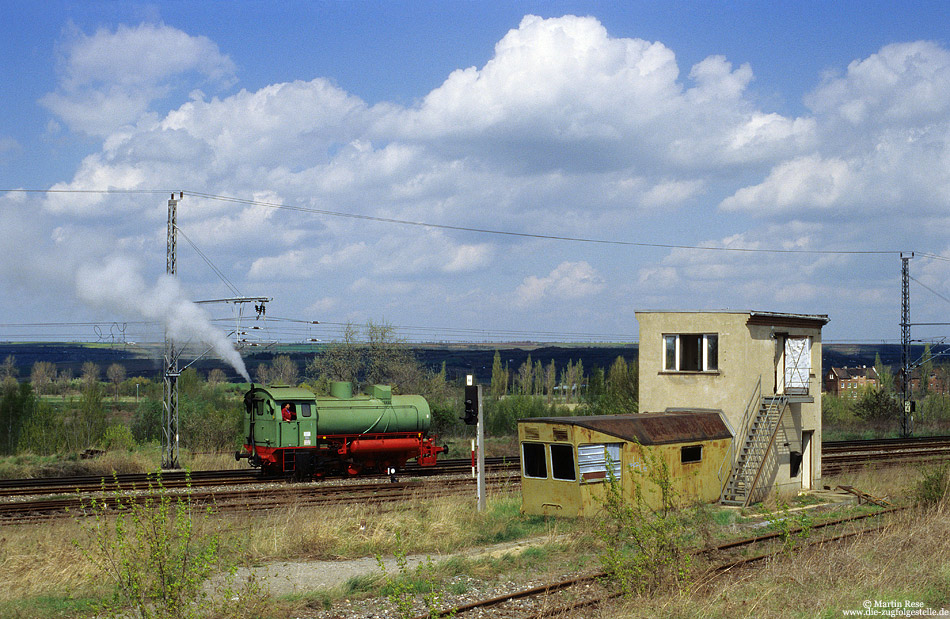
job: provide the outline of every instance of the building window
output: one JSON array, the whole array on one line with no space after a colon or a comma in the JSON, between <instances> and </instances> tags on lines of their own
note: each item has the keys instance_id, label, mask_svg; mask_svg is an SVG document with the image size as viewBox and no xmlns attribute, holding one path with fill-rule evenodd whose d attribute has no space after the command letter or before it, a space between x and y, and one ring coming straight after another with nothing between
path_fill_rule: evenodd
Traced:
<instances>
[{"instance_id":1,"label":"building window","mask_svg":"<svg viewBox=\"0 0 950 619\"><path fill-rule=\"evenodd\" d=\"M550 444L552 476L554 479L561 480L576 481L574 461L574 450L572 445L568 444Z\"/></svg>"},{"instance_id":2,"label":"building window","mask_svg":"<svg viewBox=\"0 0 950 619\"><path fill-rule=\"evenodd\" d=\"M608 444L589 444L579 445L577 449L579 467L582 480L587 482L602 481L608 477L608 463L613 479L621 480L621 443L610 443Z\"/></svg>"},{"instance_id":3,"label":"building window","mask_svg":"<svg viewBox=\"0 0 950 619\"><path fill-rule=\"evenodd\" d=\"M695 445L693 446L685 446L681 447L681 464L694 463L702 462L702 445Z\"/></svg>"},{"instance_id":4,"label":"building window","mask_svg":"<svg viewBox=\"0 0 950 619\"><path fill-rule=\"evenodd\" d=\"M664 336L664 370L676 372L710 372L718 370L718 334L668 334Z\"/></svg>"},{"instance_id":5,"label":"building window","mask_svg":"<svg viewBox=\"0 0 950 619\"><path fill-rule=\"evenodd\" d=\"M538 478L547 478L544 443L528 443L526 442L522 444L522 455L523 473L525 477Z\"/></svg>"}]
</instances>

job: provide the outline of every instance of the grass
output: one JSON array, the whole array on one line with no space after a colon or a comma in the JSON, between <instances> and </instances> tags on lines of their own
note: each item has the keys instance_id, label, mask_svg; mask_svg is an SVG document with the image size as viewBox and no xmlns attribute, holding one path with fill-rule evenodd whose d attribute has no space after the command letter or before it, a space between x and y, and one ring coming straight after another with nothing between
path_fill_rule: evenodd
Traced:
<instances>
[{"instance_id":1,"label":"grass","mask_svg":"<svg viewBox=\"0 0 950 619\"><path fill-rule=\"evenodd\" d=\"M224 532L223 545L231 559L243 565L265 565L273 561L329 560L392 555L399 551L414 555L447 555L512 541L534 540L507 552L456 555L437 564L438 584L447 595L460 595L482 583L554 580L578 569L599 569L593 522L521 515L519 495L489 494L486 513L475 512L474 502L451 499L406 502L394 508L369 505L315 508L300 506L263 513L218 516L208 525ZM950 599L950 565L942 558L950 555L950 513L946 501L929 510L904 516L881 535L819 550L804 549L797 555L716 583L696 580L680 594L653 597L614 607L600 616L730 617L775 614L798 616L840 616L842 610L860 607L864 599L909 599L938 608ZM96 573L71 542L84 536L76 522L65 520L41 526L10 525L0 531L0 576L6 584L0 591L0 616L30 619L89 616L99 594ZM847 484L891 501L910 503L925 470L910 466L854 472L823 480L823 485ZM381 573L371 573L331 590L304 591L275 602L274 616L299 615L329 607L335 600L385 595ZM693 506L689 514L694 546L750 534L751 524L762 519L753 512L711 506ZM159 455L157 450L150 454L108 454L95 465L103 475L109 468L134 467ZM811 498L791 499L790 506L810 506L830 518L875 509L868 507L814 506ZM0 459L0 471L54 466L46 459L24 457ZM196 468L224 468L223 456L195 456ZM765 504L774 512L777 504Z\"/></svg>"}]
</instances>

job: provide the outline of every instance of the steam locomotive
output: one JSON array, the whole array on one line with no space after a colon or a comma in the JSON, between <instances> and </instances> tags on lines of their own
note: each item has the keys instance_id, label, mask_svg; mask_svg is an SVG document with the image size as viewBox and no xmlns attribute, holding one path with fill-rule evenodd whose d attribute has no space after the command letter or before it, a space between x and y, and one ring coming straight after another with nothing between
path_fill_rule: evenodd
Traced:
<instances>
[{"instance_id":1,"label":"steam locomotive","mask_svg":"<svg viewBox=\"0 0 950 619\"><path fill-rule=\"evenodd\" d=\"M247 459L251 466L261 468L265 475L285 475L300 479L318 478L329 475L355 475L365 472L388 473L393 476L413 458L421 466L435 466L437 454L447 451L446 447L435 445L435 437L428 436L431 420L429 405L421 395L393 395L390 386L373 385L368 395L354 395L351 382L333 382L330 396L317 396L309 390L282 386L252 386L244 398L244 451L235 453L235 459Z\"/></svg>"}]
</instances>

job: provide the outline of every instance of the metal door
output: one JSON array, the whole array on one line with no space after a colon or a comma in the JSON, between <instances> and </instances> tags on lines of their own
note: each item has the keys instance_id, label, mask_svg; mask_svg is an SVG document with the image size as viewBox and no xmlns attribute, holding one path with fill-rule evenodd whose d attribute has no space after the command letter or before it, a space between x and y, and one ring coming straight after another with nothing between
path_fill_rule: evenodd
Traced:
<instances>
[{"instance_id":1,"label":"metal door","mask_svg":"<svg viewBox=\"0 0 950 619\"><path fill-rule=\"evenodd\" d=\"M808 395L809 389L809 378L811 370L811 342L809 337L787 337L785 341L784 360L784 386L786 395Z\"/></svg>"}]
</instances>

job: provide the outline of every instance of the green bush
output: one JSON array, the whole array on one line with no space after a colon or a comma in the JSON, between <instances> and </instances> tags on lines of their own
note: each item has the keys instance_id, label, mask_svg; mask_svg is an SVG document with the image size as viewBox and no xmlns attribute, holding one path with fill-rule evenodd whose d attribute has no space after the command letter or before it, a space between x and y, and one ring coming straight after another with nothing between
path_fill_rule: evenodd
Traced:
<instances>
[{"instance_id":1,"label":"green bush","mask_svg":"<svg viewBox=\"0 0 950 619\"><path fill-rule=\"evenodd\" d=\"M542 396L514 395L498 399L488 398L483 405L483 413L485 417L486 431L493 436L509 435L517 433L517 419L556 416L567 413L553 404L547 405Z\"/></svg>"},{"instance_id":2,"label":"green bush","mask_svg":"<svg viewBox=\"0 0 950 619\"><path fill-rule=\"evenodd\" d=\"M267 603L267 595L254 580L247 582L238 594L231 587L236 567L224 560L220 546L221 535L214 526L205 526L213 514L211 508L197 509L186 495L173 497L162 488L159 472L159 481L142 500L132 499L117 486L111 497L113 505L106 499L93 498L82 510L94 518L79 518L79 524L85 536L72 542L100 571L113 588L111 598L102 605L108 616L129 616L129 611L143 619L170 617L241 616L258 616ZM207 587L208 579L217 569L229 575L222 583Z\"/></svg>"},{"instance_id":3,"label":"green bush","mask_svg":"<svg viewBox=\"0 0 950 619\"><path fill-rule=\"evenodd\" d=\"M605 482L603 500L604 511L599 531L604 547L600 554L600 561L607 575L606 584L626 596L677 588L689 580L692 558L688 550L688 542L691 532L688 520L680 510L667 461L641 445L645 469L628 467L627 474L633 476L633 498L624 493L624 485L612 474L612 467L608 467L609 477ZM654 500L647 499L643 490L646 484L656 488L657 496Z\"/></svg>"},{"instance_id":4,"label":"green bush","mask_svg":"<svg viewBox=\"0 0 950 619\"><path fill-rule=\"evenodd\" d=\"M944 501L950 493L950 465L946 464L923 470L923 477L918 482L913 495L918 504L929 505L937 505Z\"/></svg>"},{"instance_id":5,"label":"green bush","mask_svg":"<svg viewBox=\"0 0 950 619\"><path fill-rule=\"evenodd\" d=\"M133 415L130 428L133 436L138 443L143 444L152 441L160 441L162 437L162 426L163 404L161 400L148 398L140 401Z\"/></svg>"},{"instance_id":6,"label":"green bush","mask_svg":"<svg viewBox=\"0 0 950 619\"><path fill-rule=\"evenodd\" d=\"M126 425L116 424L107 427L102 439L102 447L107 450L126 451L132 451L136 443L131 431Z\"/></svg>"}]
</instances>

